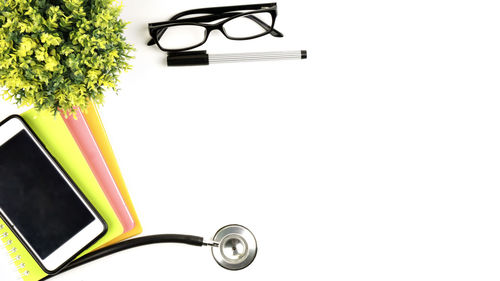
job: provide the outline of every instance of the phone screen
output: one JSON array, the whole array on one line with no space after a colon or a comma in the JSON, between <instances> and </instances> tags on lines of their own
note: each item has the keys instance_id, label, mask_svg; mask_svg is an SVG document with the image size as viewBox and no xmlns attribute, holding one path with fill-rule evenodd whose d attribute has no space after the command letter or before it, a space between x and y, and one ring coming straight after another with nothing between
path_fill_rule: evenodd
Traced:
<instances>
[{"instance_id":1,"label":"phone screen","mask_svg":"<svg viewBox=\"0 0 500 281\"><path fill-rule=\"evenodd\" d=\"M92 222L95 218L74 191L70 187L68 183L25 130L22 130L0 147L0 207L14 226L41 259L45 259L84 228Z\"/></svg>"}]
</instances>

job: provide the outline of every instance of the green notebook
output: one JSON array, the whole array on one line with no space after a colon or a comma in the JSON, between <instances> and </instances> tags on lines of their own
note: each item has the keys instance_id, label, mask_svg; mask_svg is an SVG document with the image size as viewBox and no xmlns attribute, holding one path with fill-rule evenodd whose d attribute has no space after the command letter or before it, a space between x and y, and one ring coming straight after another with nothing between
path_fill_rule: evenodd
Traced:
<instances>
[{"instance_id":1,"label":"green notebook","mask_svg":"<svg viewBox=\"0 0 500 281\"><path fill-rule=\"evenodd\" d=\"M34 110L29 110L21 115L49 151L60 164L108 224L108 231L104 237L80 255L81 256L103 245L117 237L123 233L123 228L118 218L115 214L73 138L59 115L55 116L47 112L40 113ZM13 259L24 281L37 281L46 276L44 272L21 244L0 219L0 223L3 227L0 234L6 233L2 240L6 245L9 254Z\"/></svg>"}]
</instances>

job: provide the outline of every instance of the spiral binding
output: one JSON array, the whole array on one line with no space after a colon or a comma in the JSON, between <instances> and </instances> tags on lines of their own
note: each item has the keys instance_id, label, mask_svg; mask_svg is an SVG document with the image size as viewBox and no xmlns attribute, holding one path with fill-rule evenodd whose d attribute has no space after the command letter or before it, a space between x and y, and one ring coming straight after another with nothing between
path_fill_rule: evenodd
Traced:
<instances>
[{"instance_id":1,"label":"spiral binding","mask_svg":"<svg viewBox=\"0 0 500 281\"><path fill-rule=\"evenodd\" d=\"M16 270L18 274L18 280L23 280L26 278L28 278L30 273L25 264L22 260L22 256L17 253L17 248L12 244L14 244L12 239L10 239L11 233L6 225L0 223L0 239L3 245L0 247L6 251L10 258L10 262L13 266L14 270Z\"/></svg>"}]
</instances>

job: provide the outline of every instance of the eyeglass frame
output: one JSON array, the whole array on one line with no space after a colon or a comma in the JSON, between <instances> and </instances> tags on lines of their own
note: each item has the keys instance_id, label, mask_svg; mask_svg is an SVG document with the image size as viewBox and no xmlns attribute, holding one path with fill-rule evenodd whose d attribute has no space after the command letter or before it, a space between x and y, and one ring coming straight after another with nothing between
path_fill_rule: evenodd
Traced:
<instances>
[{"instance_id":1,"label":"eyeglass frame","mask_svg":"<svg viewBox=\"0 0 500 281\"><path fill-rule=\"evenodd\" d=\"M240 5L236 6L229 6L195 9L184 11L172 16L170 20L161 22L152 23L148 24L150 34L152 38L147 44L149 46L156 44L162 51L169 52L178 52L190 50L198 47L206 43L211 32L218 29L227 38L231 40L249 40L261 37L270 34L275 37L283 37L283 34L274 28L277 16L277 3L268 3L266 4ZM168 27L183 25L191 25L205 27L205 37L202 42L195 45L183 48L171 49L162 47L159 41ZM272 25L270 26L256 17L250 18L264 28L269 28L266 32L256 35L242 38L229 36L222 26L233 19L259 13L270 13L272 20ZM195 17L184 19L178 19L191 14L209 14L211 15ZM225 18L228 18L215 24L202 23ZM254 10L247 12L236 12L242 10Z\"/></svg>"}]
</instances>

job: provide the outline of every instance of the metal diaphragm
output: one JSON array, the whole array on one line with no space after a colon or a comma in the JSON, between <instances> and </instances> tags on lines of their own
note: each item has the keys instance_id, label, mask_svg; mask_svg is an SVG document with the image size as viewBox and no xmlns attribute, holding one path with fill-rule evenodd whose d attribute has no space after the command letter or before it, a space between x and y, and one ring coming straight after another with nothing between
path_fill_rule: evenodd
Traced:
<instances>
[{"instance_id":1,"label":"metal diaphragm","mask_svg":"<svg viewBox=\"0 0 500 281\"><path fill-rule=\"evenodd\" d=\"M257 243L255 237L251 231L240 225L229 225L220 229L214 236L213 241L217 243L219 247L212 247L212 254L217 263L224 268L231 270L240 270L245 268L253 262L257 254Z\"/></svg>"}]
</instances>

